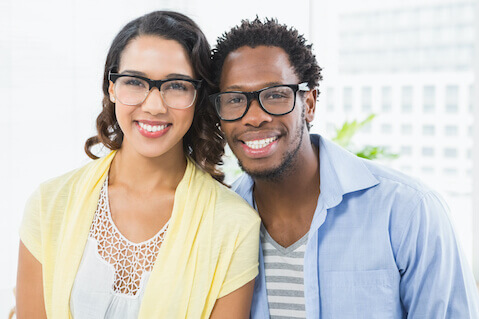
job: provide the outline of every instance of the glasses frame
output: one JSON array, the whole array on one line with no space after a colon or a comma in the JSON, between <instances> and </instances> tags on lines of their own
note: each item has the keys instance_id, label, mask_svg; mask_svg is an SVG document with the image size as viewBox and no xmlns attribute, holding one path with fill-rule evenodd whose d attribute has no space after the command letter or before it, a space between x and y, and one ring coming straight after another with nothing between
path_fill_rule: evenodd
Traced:
<instances>
[{"instance_id":1,"label":"glasses frame","mask_svg":"<svg viewBox=\"0 0 479 319\"><path fill-rule=\"evenodd\" d=\"M110 72L108 77L110 81L114 84L119 78L124 77L130 77L137 78L143 80L148 83L149 89L145 95L143 100L137 104L127 104L120 101L123 104L130 106L137 106L143 103L146 99L152 89L156 87L159 91L163 101L168 107L176 109L186 109L190 107L195 103L197 95L197 90L202 86L202 80L198 80L181 78L173 78L162 80L152 80L143 76L127 74L116 73ZM165 83L173 81L178 81L178 80L190 82L194 86L195 90L195 95L191 104L185 107L177 107L171 106L167 103L165 101L163 96L163 92L161 90L161 86ZM119 99L116 95L116 90L114 90L115 96L119 101Z\"/></svg>"},{"instance_id":2,"label":"glasses frame","mask_svg":"<svg viewBox=\"0 0 479 319\"><path fill-rule=\"evenodd\" d=\"M243 118L247 113L250 107L253 100L257 100L260 107L263 111L270 115L276 116L280 116L285 115L290 113L294 110L296 102L296 93L299 91L303 91L305 92L310 91L307 81L299 84L284 84L276 85L260 89L260 90L248 92L238 91L231 91L221 92L209 95L210 102L214 105L215 110L217 114L222 121L231 122L239 120ZM278 114L270 112L266 110L261 101L259 97L261 92L275 87L288 87L293 90L294 98L292 109L288 111L283 113ZM246 96L247 100L247 104L244 113L239 117L235 119L225 119L221 117L218 104L216 102L218 98L222 95L227 93L231 93L242 94Z\"/></svg>"}]
</instances>

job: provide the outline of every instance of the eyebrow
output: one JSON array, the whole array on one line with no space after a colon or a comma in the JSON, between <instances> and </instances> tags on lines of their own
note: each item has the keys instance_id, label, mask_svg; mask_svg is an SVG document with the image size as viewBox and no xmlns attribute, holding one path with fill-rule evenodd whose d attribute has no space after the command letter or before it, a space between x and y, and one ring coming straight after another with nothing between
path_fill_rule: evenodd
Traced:
<instances>
[{"instance_id":1,"label":"eyebrow","mask_svg":"<svg viewBox=\"0 0 479 319\"><path fill-rule=\"evenodd\" d=\"M225 91L230 91L234 90L237 91L241 91L242 87L241 85L233 85L226 88ZM280 85L284 84L285 83L277 82L267 82L269 83L264 83L264 86L261 88L265 88L273 86Z\"/></svg>"},{"instance_id":2,"label":"eyebrow","mask_svg":"<svg viewBox=\"0 0 479 319\"><path fill-rule=\"evenodd\" d=\"M133 70L124 70L124 71L119 73L124 74L136 75L146 77L146 74L142 72Z\"/></svg>"},{"instance_id":3,"label":"eyebrow","mask_svg":"<svg viewBox=\"0 0 479 319\"><path fill-rule=\"evenodd\" d=\"M134 70L125 70L121 72L121 74L125 74L134 75L140 76L148 78L147 74L143 72ZM171 73L166 76L167 79L174 78L194 79L191 76L177 73Z\"/></svg>"}]
</instances>

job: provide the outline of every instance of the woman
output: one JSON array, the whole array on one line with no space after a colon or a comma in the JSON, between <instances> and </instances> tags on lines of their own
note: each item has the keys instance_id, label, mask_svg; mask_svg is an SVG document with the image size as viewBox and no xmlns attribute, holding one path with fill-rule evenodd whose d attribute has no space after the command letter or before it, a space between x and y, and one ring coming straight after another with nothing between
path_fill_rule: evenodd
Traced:
<instances>
[{"instance_id":1,"label":"woman","mask_svg":"<svg viewBox=\"0 0 479 319\"><path fill-rule=\"evenodd\" d=\"M257 274L257 263L259 219L249 206L219 182L224 176L215 168L222 158L224 142L207 105L208 72L210 57L210 49L205 37L194 22L179 13L161 11L151 13L128 23L114 39L106 60L103 84L103 109L97 120L98 135L87 140L85 147L87 154L93 158L92 147L100 143L112 150L110 154L76 170L42 184L29 200L20 232L21 237L17 284L17 304L18 318L48 317L53 318L217 318L248 318L254 278Z\"/></svg>"}]
</instances>

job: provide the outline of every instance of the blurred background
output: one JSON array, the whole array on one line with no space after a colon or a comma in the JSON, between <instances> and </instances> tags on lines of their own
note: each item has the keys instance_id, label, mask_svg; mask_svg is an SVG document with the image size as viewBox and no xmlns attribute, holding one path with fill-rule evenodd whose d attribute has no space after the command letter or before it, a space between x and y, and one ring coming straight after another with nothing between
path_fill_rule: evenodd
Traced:
<instances>
[{"instance_id":1,"label":"blurred background","mask_svg":"<svg viewBox=\"0 0 479 319\"><path fill-rule=\"evenodd\" d=\"M2 220L0 224L0 317L6 316L14 301L12 289L15 285L19 228L26 199L41 182L83 165L89 161L83 150L84 141L95 133L95 120L101 108L101 82L104 62L110 43L120 28L130 20L153 10L170 9L185 13L198 23L213 46L218 36L244 19L275 17L281 22L296 28L311 42L323 73L316 117L311 131L341 142L341 134L351 136L347 146L353 152L371 149L384 156L380 161L424 181L440 192L451 208L451 218L468 261L479 279L479 131L473 125L479 121L477 106L479 94L475 84L479 75L476 46L479 41L479 7L476 0L400 0L380 1L272 0L231 2L216 0L157 0L123 1L61 0L56 1L2 0L0 4L0 159L0 200ZM234 158L228 156L226 166L228 181L232 182L238 172Z\"/></svg>"}]
</instances>

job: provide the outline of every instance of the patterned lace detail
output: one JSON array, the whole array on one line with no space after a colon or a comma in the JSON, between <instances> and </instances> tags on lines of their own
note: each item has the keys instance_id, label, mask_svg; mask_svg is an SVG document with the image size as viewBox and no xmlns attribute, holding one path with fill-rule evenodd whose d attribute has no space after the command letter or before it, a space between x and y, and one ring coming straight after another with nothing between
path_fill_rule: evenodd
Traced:
<instances>
[{"instance_id":1,"label":"patterned lace detail","mask_svg":"<svg viewBox=\"0 0 479 319\"><path fill-rule=\"evenodd\" d=\"M130 242L122 235L114 224L110 212L108 196L108 177L101 189L99 202L90 231L89 237L97 241L98 254L107 262L113 266L115 270L115 278L113 286L114 292L131 296L135 296L139 290L142 276L144 272L148 272L152 270L162 242L163 242L168 225L168 223L153 237L148 240L138 244Z\"/></svg>"}]
</instances>

